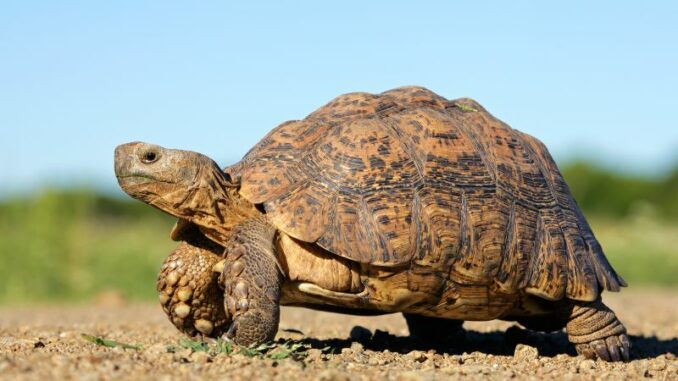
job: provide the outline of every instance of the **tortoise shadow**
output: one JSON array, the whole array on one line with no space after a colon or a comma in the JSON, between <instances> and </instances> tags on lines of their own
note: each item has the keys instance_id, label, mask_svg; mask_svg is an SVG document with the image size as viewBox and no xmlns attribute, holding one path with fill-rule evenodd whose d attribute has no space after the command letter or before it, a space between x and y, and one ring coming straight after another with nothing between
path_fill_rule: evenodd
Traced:
<instances>
[{"instance_id":1,"label":"tortoise shadow","mask_svg":"<svg viewBox=\"0 0 678 381\"><path fill-rule=\"evenodd\" d=\"M433 350L440 354L459 355L464 353L479 352L495 355L512 356L518 344L525 344L537 348L541 356L552 357L560 354L577 355L573 346L567 341L567 336L564 331L548 333L536 332L514 326L505 331L496 331L484 333L475 331L467 331L464 339L457 343L431 343L413 337L397 336L377 329L371 336L343 339L336 338L328 339L305 338L301 341L317 349L329 347L337 349L350 348L353 342L358 342L366 349L374 351L382 351L387 349L392 352L405 353L415 350L427 351ZM631 356L633 360L652 358L670 353L678 357L678 338L668 339L660 339L655 336L638 336L629 336L632 345Z\"/></svg>"}]
</instances>

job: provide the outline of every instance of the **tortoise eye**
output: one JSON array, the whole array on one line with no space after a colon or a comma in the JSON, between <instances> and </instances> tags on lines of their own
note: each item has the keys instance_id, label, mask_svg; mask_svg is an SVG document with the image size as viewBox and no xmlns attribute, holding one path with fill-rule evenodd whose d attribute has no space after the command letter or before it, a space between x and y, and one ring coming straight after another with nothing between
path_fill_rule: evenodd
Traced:
<instances>
[{"instance_id":1,"label":"tortoise eye","mask_svg":"<svg viewBox=\"0 0 678 381\"><path fill-rule=\"evenodd\" d=\"M158 160L159 156L155 151L149 150L151 151L146 151L142 156L142 162L149 164L154 162Z\"/></svg>"}]
</instances>

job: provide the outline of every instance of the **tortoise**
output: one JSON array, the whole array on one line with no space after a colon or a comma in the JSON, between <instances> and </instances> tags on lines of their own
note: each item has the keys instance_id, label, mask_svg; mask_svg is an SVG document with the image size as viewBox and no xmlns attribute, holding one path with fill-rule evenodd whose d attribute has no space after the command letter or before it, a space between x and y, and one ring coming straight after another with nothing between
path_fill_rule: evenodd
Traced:
<instances>
[{"instance_id":1,"label":"tortoise","mask_svg":"<svg viewBox=\"0 0 678 381\"><path fill-rule=\"evenodd\" d=\"M534 137L510 128L470 98L448 100L422 87L400 87L380 94L352 93L339 96L304 119L282 123L255 145L240 162L224 169L202 154L138 142L121 145L115 149L115 172L121 188L131 196L179 218L170 236L180 244L162 266L157 285L162 306L175 326L187 334L226 338L245 345L273 340L278 327L280 305L302 306L322 310L359 314L403 313L412 335L427 340L456 337L464 320L485 321L495 319L516 321L530 330L553 331L565 328L579 355L611 361L629 360L630 343L625 328L600 297L603 290L618 291L627 284L612 268L546 147Z\"/></svg>"}]
</instances>

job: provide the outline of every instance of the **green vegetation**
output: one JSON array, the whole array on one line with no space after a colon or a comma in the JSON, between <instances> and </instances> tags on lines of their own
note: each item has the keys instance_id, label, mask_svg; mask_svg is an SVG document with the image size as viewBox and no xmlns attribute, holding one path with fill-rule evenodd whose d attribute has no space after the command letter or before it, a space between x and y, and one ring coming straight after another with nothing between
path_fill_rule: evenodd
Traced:
<instances>
[{"instance_id":1,"label":"green vegetation","mask_svg":"<svg viewBox=\"0 0 678 381\"><path fill-rule=\"evenodd\" d=\"M82 334L81 338L96 345L111 348L119 348L126 349L139 350L143 349L143 345L139 344L134 344L134 345L122 343L117 341L103 338L86 334Z\"/></svg>"},{"instance_id":2,"label":"green vegetation","mask_svg":"<svg viewBox=\"0 0 678 381\"><path fill-rule=\"evenodd\" d=\"M132 299L151 299L156 297L155 286L155 277L163 260L175 245L168 237L174 220L141 203L102 196L90 191L66 191L46 190L34 197L7 199L0 202L0 285L0 302L19 304L68 300L72 301L93 299L102 292L112 290Z\"/></svg>"},{"instance_id":3,"label":"green vegetation","mask_svg":"<svg viewBox=\"0 0 678 381\"><path fill-rule=\"evenodd\" d=\"M237 345L229 341L218 339L216 341L210 342L188 339L181 339L178 344L180 348L189 349L193 352L205 352L212 356L222 354L229 355L235 353L241 354L247 357L257 357L274 360L289 359L300 361L308 356L308 350L312 347L302 342L292 340L266 343L249 346L243 346ZM170 345L167 352L175 352L178 348ZM330 347L326 347L321 350L322 354L330 351Z\"/></svg>"},{"instance_id":4,"label":"green vegetation","mask_svg":"<svg viewBox=\"0 0 678 381\"><path fill-rule=\"evenodd\" d=\"M91 300L108 291L113 291L128 299L155 300L155 277L163 260L176 244L168 238L174 219L131 199L106 196L87 190L61 190L47 189L36 195L0 199L0 303L23 304L38 302L78 301ZM564 175L611 262L632 286L678 286L678 218L678 168L663 178L642 178L619 174L581 163L563 167Z\"/></svg>"},{"instance_id":5,"label":"green vegetation","mask_svg":"<svg viewBox=\"0 0 678 381\"><path fill-rule=\"evenodd\" d=\"M463 103L455 103L454 105L460 109L465 112L477 112L478 110L470 106L462 104Z\"/></svg>"},{"instance_id":6,"label":"green vegetation","mask_svg":"<svg viewBox=\"0 0 678 381\"><path fill-rule=\"evenodd\" d=\"M627 281L631 286L678 286L678 214L678 165L665 176L658 178L650 178L619 174L582 162L576 162L562 167L562 172L577 202L587 217L594 233L601 243L608 258L615 268Z\"/></svg>"},{"instance_id":7,"label":"green vegetation","mask_svg":"<svg viewBox=\"0 0 678 381\"><path fill-rule=\"evenodd\" d=\"M632 217L639 214L650 215L667 220L678 221L678 165L668 175L660 178L648 178L619 174L582 162L575 162L562 168L563 175L580 207L584 210L586 215L599 215L617 218L622 217Z\"/></svg>"}]
</instances>

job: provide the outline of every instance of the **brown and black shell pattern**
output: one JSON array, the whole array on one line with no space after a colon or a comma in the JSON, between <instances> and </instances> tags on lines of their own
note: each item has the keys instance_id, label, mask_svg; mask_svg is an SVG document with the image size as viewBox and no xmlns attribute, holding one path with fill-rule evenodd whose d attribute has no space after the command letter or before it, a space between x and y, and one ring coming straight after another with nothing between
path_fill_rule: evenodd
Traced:
<instances>
[{"instance_id":1,"label":"brown and black shell pattern","mask_svg":"<svg viewBox=\"0 0 678 381\"><path fill-rule=\"evenodd\" d=\"M299 240L312 242L337 255L358 262L377 266L409 268L413 266L428 268L462 285L489 285L499 292L511 294L523 290L549 300L570 299L589 301L596 299L603 289L617 291L626 284L610 265L545 146L533 137L513 129L490 114L475 101L468 99L448 100L422 87L401 87L379 94L351 93L340 96L302 120L286 122L274 129L237 164L225 170L241 184L240 194L253 203L262 205L270 219L280 230Z\"/></svg>"}]
</instances>

